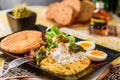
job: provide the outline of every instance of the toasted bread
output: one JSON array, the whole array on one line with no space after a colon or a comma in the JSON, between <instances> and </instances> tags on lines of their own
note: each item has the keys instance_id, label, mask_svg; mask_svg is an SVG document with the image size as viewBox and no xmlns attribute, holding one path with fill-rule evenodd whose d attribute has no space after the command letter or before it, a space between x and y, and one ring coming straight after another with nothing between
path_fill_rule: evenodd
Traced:
<instances>
[{"instance_id":1,"label":"toasted bread","mask_svg":"<svg viewBox=\"0 0 120 80\"><path fill-rule=\"evenodd\" d=\"M24 30L26 31L21 31L13 34L3 39L0 44L1 49L2 49L8 52L16 54L22 54L28 51L28 50L35 49L39 48L41 44L41 39L42 41L41 36L41 32L33 30Z\"/></svg>"}]
</instances>

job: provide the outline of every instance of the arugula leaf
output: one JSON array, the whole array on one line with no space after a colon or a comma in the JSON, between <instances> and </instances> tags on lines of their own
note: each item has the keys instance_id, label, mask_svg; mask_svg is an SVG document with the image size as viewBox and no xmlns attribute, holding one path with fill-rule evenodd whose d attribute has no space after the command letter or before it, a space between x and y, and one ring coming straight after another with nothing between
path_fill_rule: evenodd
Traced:
<instances>
[{"instance_id":1,"label":"arugula leaf","mask_svg":"<svg viewBox=\"0 0 120 80\"><path fill-rule=\"evenodd\" d=\"M71 45L75 44L75 37L71 36L69 36L69 45Z\"/></svg>"},{"instance_id":2,"label":"arugula leaf","mask_svg":"<svg viewBox=\"0 0 120 80\"><path fill-rule=\"evenodd\" d=\"M79 45L75 44L73 44L69 46L69 51L72 52L76 52L74 53L81 51L82 52L86 52L86 50Z\"/></svg>"},{"instance_id":3,"label":"arugula leaf","mask_svg":"<svg viewBox=\"0 0 120 80\"><path fill-rule=\"evenodd\" d=\"M56 27L58 26L52 25L51 28L51 32L53 32L57 34L55 35L61 34L61 32L59 28Z\"/></svg>"},{"instance_id":4,"label":"arugula leaf","mask_svg":"<svg viewBox=\"0 0 120 80\"><path fill-rule=\"evenodd\" d=\"M41 47L36 54L36 58L35 56L36 60L36 64L39 65L39 64L42 59L46 57L45 52L46 54L45 48L43 47Z\"/></svg>"},{"instance_id":5,"label":"arugula leaf","mask_svg":"<svg viewBox=\"0 0 120 80\"><path fill-rule=\"evenodd\" d=\"M65 34L62 32L60 30L57 26L53 25L52 25L46 29L45 41L46 51L48 52L53 48L58 47L58 43L61 42L65 43L69 42L69 45L71 45L75 44L75 37L67 35L68 34Z\"/></svg>"}]
</instances>

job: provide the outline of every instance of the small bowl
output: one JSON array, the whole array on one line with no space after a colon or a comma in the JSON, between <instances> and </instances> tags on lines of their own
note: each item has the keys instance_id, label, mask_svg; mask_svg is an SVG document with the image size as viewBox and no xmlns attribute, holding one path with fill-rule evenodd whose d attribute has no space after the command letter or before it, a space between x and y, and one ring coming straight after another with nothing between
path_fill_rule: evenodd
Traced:
<instances>
[{"instance_id":1,"label":"small bowl","mask_svg":"<svg viewBox=\"0 0 120 80\"><path fill-rule=\"evenodd\" d=\"M18 31L25 30L28 28L33 27L35 26L36 18L37 15L35 14L37 13L31 12L31 15L27 17L21 18L16 18L16 17L12 15L12 11L9 12L7 12L7 15L8 21L11 27L11 30L14 32Z\"/></svg>"}]
</instances>

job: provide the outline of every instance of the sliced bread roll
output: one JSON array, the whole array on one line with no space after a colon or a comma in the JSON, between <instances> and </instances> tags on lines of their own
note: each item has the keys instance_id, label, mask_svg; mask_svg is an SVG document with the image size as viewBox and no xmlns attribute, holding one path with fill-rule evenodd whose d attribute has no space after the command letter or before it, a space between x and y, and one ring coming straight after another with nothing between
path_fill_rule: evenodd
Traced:
<instances>
[{"instance_id":1,"label":"sliced bread roll","mask_svg":"<svg viewBox=\"0 0 120 80\"><path fill-rule=\"evenodd\" d=\"M80 0L63 0L61 3L65 5L70 6L74 9L75 13L74 11L75 15L73 16L78 17L79 16L81 8L80 10L81 6L81 4Z\"/></svg>"},{"instance_id":2,"label":"sliced bread roll","mask_svg":"<svg viewBox=\"0 0 120 80\"><path fill-rule=\"evenodd\" d=\"M71 24L74 18L73 15L74 15L74 11L72 7L59 3L54 3L50 5L46 13L46 17L49 19L53 20L57 23L64 26L69 25Z\"/></svg>"},{"instance_id":3,"label":"sliced bread roll","mask_svg":"<svg viewBox=\"0 0 120 80\"><path fill-rule=\"evenodd\" d=\"M47 10L46 13L46 18L50 20L53 20L54 18L54 16L56 12L54 11L56 11L56 7L54 7L59 5L59 3L57 2L55 3L53 3L49 5Z\"/></svg>"},{"instance_id":4,"label":"sliced bread roll","mask_svg":"<svg viewBox=\"0 0 120 80\"><path fill-rule=\"evenodd\" d=\"M81 1L81 10L79 18L78 17L78 22L85 23L83 22L88 22L92 15L94 10L95 10L95 3L88 0L85 0Z\"/></svg>"}]
</instances>

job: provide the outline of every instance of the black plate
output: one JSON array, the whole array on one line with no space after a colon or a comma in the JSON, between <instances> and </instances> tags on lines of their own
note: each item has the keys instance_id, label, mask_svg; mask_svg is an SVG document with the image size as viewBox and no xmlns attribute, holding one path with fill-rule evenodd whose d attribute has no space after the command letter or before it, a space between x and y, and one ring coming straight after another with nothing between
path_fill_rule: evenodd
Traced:
<instances>
[{"instance_id":1,"label":"black plate","mask_svg":"<svg viewBox=\"0 0 120 80\"><path fill-rule=\"evenodd\" d=\"M69 76L64 76L58 75L54 73L47 71L38 66L34 65L36 64L28 63L24 64L25 67L27 67L27 69L31 69L37 73L41 73L39 74L44 75L48 77L52 80L54 79L55 80L79 80L84 76L96 70L110 62L114 59L118 57L119 55L120 57L120 53L119 52L105 47L98 45L96 45L96 49L99 50L100 50L108 54L108 56L106 60L101 62L91 62L90 66L88 68L81 72L77 74ZM45 31L46 29L47 28L41 25L36 25L36 26L32 28L28 28L28 30L32 30ZM17 56L13 54L8 53L10 52L3 51L5 50L0 49L3 53L4 52L3 56L7 56L11 59L15 59L16 57ZM80 39L76 38L76 41L80 41L83 39ZM4 38L6 37L7 36L0 38L0 41ZM16 55L18 56L19 56L21 55Z\"/></svg>"}]
</instances>

